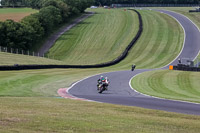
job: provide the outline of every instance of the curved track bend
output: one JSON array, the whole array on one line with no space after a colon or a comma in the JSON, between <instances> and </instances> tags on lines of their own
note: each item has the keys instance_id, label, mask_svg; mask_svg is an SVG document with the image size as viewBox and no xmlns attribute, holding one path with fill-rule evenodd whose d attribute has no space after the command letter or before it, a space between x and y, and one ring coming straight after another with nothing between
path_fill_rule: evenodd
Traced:
<instances>
[{"instance_id":1,"label":"curved track bend","mask_svg":"<svg viewBox=\"0 0 200 133\"><path fill-rule=\"evenodd\" d=\"M144 69L140 70L135 70L134 72L130 71L120 71L107 73L103 74L103 75L108 77L111 81L108 91L103 92L103 94L99 94L96 89L96 85L99 75L93 76L76 83L69 91L70 94L76 97L101 102L116 104L131 106L135 106L152 109L162 110L172 112L183 113L187 114L200 115L200 104L185 102L162 99L152 97L141 94L135 91L129 86L129 82L133 76L146 71L151 71L151 69ZM185 32L185 39L184 46L179 56L172 62L169 64L176 64L178 63L177 59L181 57L182 58L188 58L195 59L199 52L200 48L200 33L198 28L186 17L177 13L169 11L161 10L157 10L163 13L167 14L175 18L182 26ZM169 66L166 66L161 69L165 69Z\"/></svg>"}]
</instances>

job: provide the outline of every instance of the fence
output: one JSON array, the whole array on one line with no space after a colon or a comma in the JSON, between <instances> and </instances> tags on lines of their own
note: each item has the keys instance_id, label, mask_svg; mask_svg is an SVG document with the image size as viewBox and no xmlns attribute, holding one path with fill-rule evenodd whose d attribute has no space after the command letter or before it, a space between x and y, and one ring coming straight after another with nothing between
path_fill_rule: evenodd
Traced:
<instances>
[{"instance_id":1,"label":"fence","mask_svg":"<svg viewBox=\"0 0 200 133\"><path fill-rule=\"evenodd\" d=\"M51 55L45 54L42 55L38 52L32 51L28 51L27 49L27 51L20 49L11 48L0 46L0 52L12 53L13 54L18 54L31 56L38 57L46 58L55 59L55 56L53 55L49 56Z\"/></svg>"},{"instance_id":2,"label":"fence","mask_svg":"<svg viewBox=\"0 0 200 133\"><path fill-rule=\"evenodd\" d=\"M15 54L19 54L33 56L39 56L39 53L37 53L33 51L26 51L21 49L17 49L11 48L0 46L0 52L5 52Z\"/></svg>"}]
</instances>

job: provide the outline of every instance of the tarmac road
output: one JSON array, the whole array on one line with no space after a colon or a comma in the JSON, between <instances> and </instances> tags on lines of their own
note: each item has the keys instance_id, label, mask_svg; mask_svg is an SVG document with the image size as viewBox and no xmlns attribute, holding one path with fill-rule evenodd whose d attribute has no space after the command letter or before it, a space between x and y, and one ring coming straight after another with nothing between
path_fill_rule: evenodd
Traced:
<instances>
[{"instance_id":1,"label":"tarmac road","mask_svg":"<svg viewBox=\"0 0 200 133\"><path fill-rule=\"evenodd\" d=\"M88 78L80 82L77 82L69 91L70 94L76 97L81 98L87 99L95 101L122 105L142 107L145 108L161 110L172 112L182 113L187 114L200 115L200 104L185 102L162 99L152 97L141 94L135 91L129 86L129 82L133 76L146 71L151 71L154 69L143 69L141 70L136 70L133 72L129 70L127 71L121 71L113 72L102 74L103 76L107 76L110 80L111 83L108 91L105 91L101 94L98 93L96 89L97 80L101 74L94 76ZM174 65L178 63L178 58L186 58L195 59L199 52L200 48L200 33L197 27L187 18L182 15L169 11L159 10L160 12L165 13L177 19L184 29L185 31L185 41L183 49L179 56L178 56L173 62L169 63ZM168 65L160 69L167 69L169 65Z\"/></svg>"}]
</instances>

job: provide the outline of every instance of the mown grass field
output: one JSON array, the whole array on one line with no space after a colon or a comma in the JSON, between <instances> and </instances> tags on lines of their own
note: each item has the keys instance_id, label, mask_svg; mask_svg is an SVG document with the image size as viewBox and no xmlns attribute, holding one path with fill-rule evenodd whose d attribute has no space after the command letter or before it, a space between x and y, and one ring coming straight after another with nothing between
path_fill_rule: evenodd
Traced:
<instances>
[{"instance_id":1,"label":"mown grass field","mask_svg":"<svg viewBox=\"0 0 200 133\"><path fill-rule=\"evenodd\" d=\"M60 88L64 88L69 87L72 83L91 75L108 71L112 71L126 69L130 69L131 63L136 63L138 68L161 67L164 63L162 62L170 62L172 57L167 56L168 59L163 58L161 53L166 54L175 49L180 50L182 46L182 41L183 35L182 30L176 21L165 15L154 12L140 11L143 16L144 24L144 33L138 42L131 51L128 58L118 65L111 67L99 69L59 69L37 70L15 71L7 72L9 71L0 72L0 132L130 132L153 133L157 132L161 133L178 132L199 132L199 124L200 117L166 112L162 111L150 110L139 108L116 105L69 100L58 98L57 90ZM123 12L123 14L136 19L131 21L138 21L134 13ZM84 23L77 26L80 28L92 23ZM118 46L114 46L112 51L118 51ZM138 23L131 25L137 29ZM172 46L166 47L172 43L175 45L172 49ZM171 34L176 34L177 36L173 38ZM114 21L111 21L113 24L121 20ZM29 61L24 59L23 64ZM70 64L73 63L69 61L64 63ZM72 35L77 32L69 32ZM160 28L155 28L157 24ZM116 17L113 13L112 18ZM88 61L91 57L87 56ZM43 62L42 60L37 62ZM124 43L122 44L128 46ZM155 64L150 64L154 62Z\"/></svg>"},{"instance_id":2,"label":"mown grass field","mask_svg":"<svg viewBox=\"0 0 200 133\"><path fill-rule=\"evenodd\" d=\"M162 70L158 70L160 71L156 71L146 72L139 75L134 78L133 79L131 83L134 89L145 94L149 95L163 98L180 100L194 102L200 103L200 81L199 83L200 77L198 72L190 72L176 71Z\"/></svg>"},{"instance_id":3,"label":"mown grass field","mask_svg":"<svg viewBox=\"0 0 200 133\"><path fill-rule=\"evenodd\" d=\"M57 91L60 88L64 88L69 87L72 83L90 75L101 73L105 71L104 69L86 69L88 70L82 69L49 69L41 70L43 69L39 70L34 70L14 71L6 71L0 72L0 96L6 96L31 97L29 96L38 97L42 97L40 96L49 97L53 97L58 96Z\"/></svg>"},{"instance_id":4,"label":"mown grass field","mask_svg":"<svg viewBox=\"0 0 200 133\"><path fill-rule=\"evenodd\" d=\"M29 8L0 8L0 21L4 21L8 19L11 19L18 22L19 21L26 16L27 16L33 13L37 12L39 11Z\"/></svg>"},{"instance_id":5,"label":"mown grass field","mask_svg":"<svg viewBox=\"0 0 200 133\"><path fill-rule=\"evenodd\" d=\"M84 23L74 28L60 38L56 43L50 50L49 57L54 57L65 62L69 64L95 64L113 60L120 55L125 48L130 42L133 38L137 31L138 21L137 15L132 11L123 12L125 10L108 10L98 9L97 14L83 22ZM174 59L179 53L182 47L183 39L183 30L175 20L167 15L156 12L150 11L138 11L141 13L144 23L144 30L141 37L130 52L127 58L123 61L114 67L119 67L122 69L126 69L130 67L133 63L137 64L137 68L155 68L160 67L166 65ZM108 21L113 24L108 25ZM122 20L127 20L121 22L119 18ZM114 18L118 20L112 19Z\"/></svg>"},{"instance_id":6,"label":"mown grass field","mask_svg":"<svg viewBox=\"0 0 200 133\"><path fill-rule=\"evenodd\" d=\"M97 9L95 10L91 10L97 12L94 15L82 22L65 34L60 37L56 42L54 46L49 50L49 56L63 61L69 64L96 64L105 62L113 60L119 56L123 52L127 46L135 36L138 30L138 18L136 13L132 11L117 10L113 9L109 10L101 9Z\"/></svg>"},{"instance_id":7,"label":"mown grass field","mask_svg":"<svg viewBox=\"0 0 200 133\"><path fill-rule=\"evenodd\" d=\"M64 99L52 98L27 98L5 97L0 99L0 132L10 133L8 132L33 133L55 132L64 133L92 133L96 132L111 133L116 132L123 133L125 132L144 133L198 133L200 129L200 117L198 116L185 115L153 110L144 109L135 107L122 106L109 104L76 101Z\"/></svg>"},{"instance_id":8,"label":"mown grass field","mask_svg":"<svg viewBox=\"0 0 200 133\"><path fill-rule=\"evenodd\" d=\"M129 53L128 57L124 60L115 66L116 68L116 66L122 69L125 68L130 68L131 64L136 64L137 68L157 68L162 67L168 64L179 54L183 44L184 33L182 29L178 23L172 18L167 15L153 11L143 10L139 10L142 16L144 26L143 27L143 32L139 40L138 41Z\"/></svg>"}]
</instances>

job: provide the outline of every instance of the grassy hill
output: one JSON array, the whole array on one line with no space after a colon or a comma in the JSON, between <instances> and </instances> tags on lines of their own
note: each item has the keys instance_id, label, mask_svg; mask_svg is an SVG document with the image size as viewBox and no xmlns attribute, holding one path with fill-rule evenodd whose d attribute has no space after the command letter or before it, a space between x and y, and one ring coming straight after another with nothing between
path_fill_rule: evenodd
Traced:
<instances>
[{"instance_id":1,"label":"grassy hill","mask_svg":"<svg viewBox=\"0 0 200 133\"><path fill-rule=\"evenodd\" d=\"M120 55L127 45L133 38L137 31L138 22L136 14L132 11L117 10L112 10L98 9L97 14L83 22L83 23L74 28L57 40L56 44L50 49L49 56L61 60L70 64L95 64L113 60ZM144 22L144 30L141 37L130 52L127 58L123 61L114 67L120 67L120 69L126 69L130 67L133 63L137 64L137 68L155 68L160 67L166 65L174 59L179 53L182 47L183 41L183 30L175 20L167 15L152 11L140 11Z\"/></svg>"},{"instance_id":2,"label":"grassy hill","mask_svg":"<svg viewBox=\"0 0 200 133\"><path fill-rule=\"evenodd\" d=\"M113 60L119 56L123 52L127 46L135 36L138 30L138 17L136 13L132 11L127 11L115 9L107 10L109 9L97 9L95 10L91 10L96 12L95 14L78 25L62 36L57 40L55 44L49 51L49 56L65 62L69 64L94 64L101 63Z\"/></svg>"},{"instance_id":3,"label":"grassy hill","mask_svg":"<svg viewBox=\"0 0 200 133\"><path fill-rule=\"evenodd\" d=\"M141 13L144 25L144 29L142 34L139 40L138 41L129 53L128 57L126 59L115 66L113 67L118 67L122 69L130 69L131 64L136 64L138 69L139 68L156 68L164 66L171 62L180 52L181 48L182 50L183 40L184 34L182 29L178 23L172 18L167 15L158 12L146 10L140 10L142 11L138 11Z\"/></svg>"}]
</instances>

